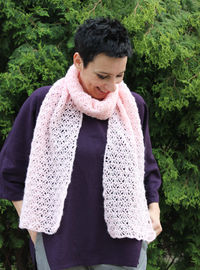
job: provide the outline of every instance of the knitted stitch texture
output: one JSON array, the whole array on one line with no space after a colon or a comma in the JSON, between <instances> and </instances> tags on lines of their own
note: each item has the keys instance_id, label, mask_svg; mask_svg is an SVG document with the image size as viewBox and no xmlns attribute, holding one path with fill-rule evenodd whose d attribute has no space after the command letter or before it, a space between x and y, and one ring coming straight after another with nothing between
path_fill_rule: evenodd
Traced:
<instances>
[{"instance_id":1,"label":"knitted stitch texture","mask_svg":"<svg viewBox=\"0 0 200 270\"><path fill-rule=\"evenodd\" d=\"M24 228L39 232L44 232L48 234L52 234L56 232L59 227L63 213L64 203L67 193L68 187L70 183L79 132L82 124L83 114L103 120L108 119L107 143L104 156L103 177L104 214L108 231L111 237L116 238L135 238L139 240L143 239L149 242L154 240L156 236L155 232L152 227L145 196L144 182L144 150L143 137L140 120L136 103L128 88L123 81L117 87L116 91L108 94L104 100L100 101L91 97L91 96L84 92L78 78L78 72L74 65L69 68L65 77L57 81L51 88L47 94L41 106L37 120L31 147L30 159L26 177L24 197L20 219L20 228Z\"/></svg>"}]
</instances>

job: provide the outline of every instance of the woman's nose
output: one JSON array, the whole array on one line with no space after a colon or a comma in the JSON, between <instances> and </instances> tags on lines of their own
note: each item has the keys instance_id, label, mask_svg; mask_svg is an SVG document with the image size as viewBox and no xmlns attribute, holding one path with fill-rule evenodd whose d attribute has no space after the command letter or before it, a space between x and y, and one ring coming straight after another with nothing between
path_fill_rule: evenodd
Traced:
<instances>
[{"instance_id":1,"label":"woman's nose","mask_svg":"<svg viewBox=\"0 0 200 270\"><path fill-rule=\"evenodd\" d=\"M106 83L104 87L104 90L107 92L114 92L116 89L116 84L115 80L113 80L111 81Z\"/></svg>"}]
</instances>

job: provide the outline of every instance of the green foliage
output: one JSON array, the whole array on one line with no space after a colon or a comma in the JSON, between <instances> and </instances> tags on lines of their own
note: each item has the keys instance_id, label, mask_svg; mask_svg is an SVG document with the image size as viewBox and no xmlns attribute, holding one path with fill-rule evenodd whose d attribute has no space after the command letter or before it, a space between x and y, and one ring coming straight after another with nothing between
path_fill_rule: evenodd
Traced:
<instances>
[{"instance_id":1,"label":"green foliage","mask_svg":"<svg viewBox=\"0 0 200 270\"><path fill-rule=\"evenodd\" d=\"M11 202L4 200L0 200L0 269L10 270L12 266L16 265L16 269L24 270L31 269L31 263L27 238L27 234L23 231L18 229L18 220L16 211L13 208Z\"/></svg>"},{"instance_id":2,"label":"green foliage","mask_svg":"<svg viewBox=\"0 0 200 270\"><path fill-rule=\"evenodd\" d=\"M89 17L104 16L116 17L125 25L129 32L134 49L134 53L127 66L126 81L130 88L142 95L148 104L150 111L150 129L154 154L160 167L163 180L161 192L161 216L163 227L163 232L157 240L149 245L149 259L148 270L193 270L200 269L200 191L199 187L200 175L199 161L200 157L200 60L200 0L69 0L48 0L42 1L24 0L20 1L8 0L0 0L0 22L1 26L0 43L0 145L2 145L23 102L35 89L43 85L49 85L64 75L68 67L71 63L74 45L73 36L77 26ZM6 270L15 262L17 270L27 269L28 261L24 262L20 252L24 251L27 244L26 236L22 236L17 228L17 219L12 207L7 201L0 201L0 267L2 262Z\"/></svg>"}]
</instances>

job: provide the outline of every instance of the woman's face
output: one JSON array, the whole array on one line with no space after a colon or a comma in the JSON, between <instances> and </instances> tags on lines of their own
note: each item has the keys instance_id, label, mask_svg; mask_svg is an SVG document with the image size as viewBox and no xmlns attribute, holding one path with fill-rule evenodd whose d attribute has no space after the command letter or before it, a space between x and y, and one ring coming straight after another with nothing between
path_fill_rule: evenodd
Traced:
<instances>
[{"instance_id":1,"label":"woman's face","mask_svg":"<svg viewBox=\"0 0 200 270\"><path fill-rule=\"evenodd\" d=\"M123 79L125 70L126 70L127 57L117 58L107 56L104 54L99 54L94 58L92 62L89 62L86 68L84 67L82 59L78 53L74 53L74 64L79 71L79 79L84 91L94 98L99 100L103 100L107 95L108 93L116 90L116 84L120 83Z\"/></svg>"}]
</instances>

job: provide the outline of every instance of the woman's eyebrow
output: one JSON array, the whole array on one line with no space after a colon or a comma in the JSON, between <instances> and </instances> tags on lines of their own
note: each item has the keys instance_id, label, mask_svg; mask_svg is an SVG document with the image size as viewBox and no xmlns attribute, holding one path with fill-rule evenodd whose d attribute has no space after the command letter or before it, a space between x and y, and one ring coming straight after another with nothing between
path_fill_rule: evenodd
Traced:
<instances>
[{"instance_id":1,"label":"woman's eyebrow","mask_svg":"<svg viewBox=\"0 0 200 270\"><path fill-rule=\"evenodd\" d=\"M101 73L102 74L109 75L113 75L113 74L102 71L98 71L94 72L97 74ZM124 73L126 71L121 71L123 72L118 73L118 75Z\"/></svg>"}]
</instances>

